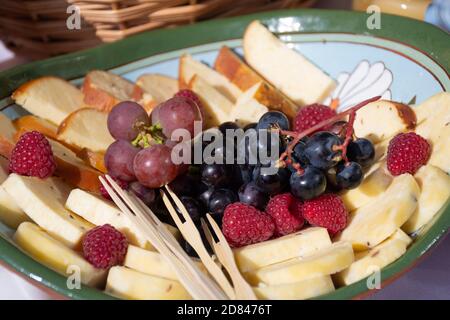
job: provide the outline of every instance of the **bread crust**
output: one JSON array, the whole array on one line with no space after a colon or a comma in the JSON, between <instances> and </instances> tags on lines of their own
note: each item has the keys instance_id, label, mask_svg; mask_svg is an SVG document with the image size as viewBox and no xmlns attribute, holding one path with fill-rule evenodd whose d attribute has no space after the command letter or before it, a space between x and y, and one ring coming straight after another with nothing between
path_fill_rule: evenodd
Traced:
<instances>
[{"instance_id":1,"label":"bread crust","mask_svg":"<svg viewBox=\"0 0 450 320\"><path fill-rule=\"evenodd\" d=\"M270 84L262 77L250 67L236 54L229 48L224 46L223 46L220 50L215 62L214 69L226 77L242 91L246 91L257 83L261 83L261 85L253 97L260 103L266 106L270 109L277 110L284 112L291 121L295 116L298 110L298 106L294 103L277 89Z\"/></svg>"},{"instance_id":2,"label":"bread crust","mask_svg":"<svg viewBox=\"0 0 450 320\"><path fill-rule=\"evenodd\" d=\"M116 104L120 102L120 101L110 94L105 91L100 89L95 86L89 73L85 78L82 88L82 91L84 95L84 103L89 106L104 112L109 112Z\"/></svg>"}]
</instances>

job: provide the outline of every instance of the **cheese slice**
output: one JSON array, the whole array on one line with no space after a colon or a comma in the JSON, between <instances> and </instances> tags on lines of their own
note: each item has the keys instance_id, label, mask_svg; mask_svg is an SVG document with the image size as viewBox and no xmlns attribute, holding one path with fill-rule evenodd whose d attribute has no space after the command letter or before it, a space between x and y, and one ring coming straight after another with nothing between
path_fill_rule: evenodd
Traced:
<instances>
[{"instance_id":1,"label":"cheese slice","mask_svg":"<svg viewBox=\"0 0 450 320\"><path fill-rule=\"evenodd\" d=\"M287 284L266 286L268 285L262 285L259 287L254 287L253 289L256 295L259 299L270 300L302 300L312 298L329 293L335 290L333 282L329 275L326 275Z\"/></svg>"},{"instance_id":2,"label":"cheese slice","mask_svg":"<svg viewBox=\"0 0 450 320\"><path fill-rule=\"evenodd\" d=\"M27 252L31 257L62 275L66 277L71 275L75 272L79 272L81 282L89 286L100 287L104 286L106 278L107 271L93 267L89 262L85 260L81 254L68 247L61 242L53 238L41 228L33 223L29 222L24 222L18 228L14 236L14 240L20 248Z\"/></svg>"},{"instance_id":3,"label":"cheese slice","mask_svg":"<svg viewBox=\"0 0 450 320\"><path fill-rule=\"evenodd\" d=\"M305 257L331 245L331 241L328 233L325 228L312 227L298 232L275 239L247 246L234 249L235 258L239 268L243 272L245 272L287 260L297 257Z\"/></svg>"},{"instance_id":4,"label":"cheese slice","mask_svg":"<svg viewBox=\"0 0 450 320\"><path fill-rule=\"evenodd\" d=\"M402 230L398 229L393 235L378 245L368 251L360 252L355 255L355 261L346 269L335 275L333 278L339 285L349 285L358 281L370 275L377 269L379 270L393 262L403 255L406 251L407 247L412 241Z\"/></svg>"},{"instance_id":5,"label":"cheese slice","mask_svg":"<svg viewBox=\"0 0 450 320\"><path fill-rule=\"evenodd\" d=\"M78 247L83 235L94 226L65 208L64 204L70 191L69 187L57 178L53 178L41 179L33 177L26 177L15 174L11 174L3 184L4 189L13 199L16 204L36 223L50 234L54 238L60 241L69 247L74 248Z\"/></svg>"},{"instance_id":6,"label":"cheese slice","mask_svg":"<svg viewBox=\"0 0 450 320\"><path fill-rule=\"evenodd\" d=\"M290 260L258 269L244 274L245 278L253 285L257 285L261 283L268 285L279 285L292 283L320 276L330 275L338 272L346 268L352 264L354 260L354 255L352 245L347 242L338 242L329 247L323 249L310 256L303 258L294 258Z\"/></svg>"},{"instance_id":7,"label":"cheese slice","mask_svg":"<svg viewBox=\"0 0 450 320\"><path fill-rule=\"evenodd\" d=\"M124 234L130 243L139 247L149 250L155 250L153 246L147 241L145 236L141 234L127 217L113 202L107 200L80 189L73 189L70 193L65 204L65 207L95 225L99 225L110 224ZM178 229L168 225L165 226L177 237L179 237L179 233Z\"/></svg>"},{"instance_id":8,"label":"cheese slice","mask_svg":"<svg viewBox=\"0 0 450 320\"><path fill-rule=\"evenodd\" d=\"M403 230L408 233L412 233L418 230L428 223L443 206L450 198L450 176L440 169L431 165L425 165L420 168L414 176L421 189L416 210L408 220L402 227Z\"/></svg>"},{"instance_id":9,"label":"cheese slice","mask_svg":"<svg viewBox=\"0 0 450 320\"><path fill-rule=\"evenodd\" d=\"M106 292L114 296L125 299L142 300L188 300L192 299L190 295L178 281L152 276L124 267L115 267L111 268L107 279Z\"/></svg>"},{"instance_id":10,"label":"cheese slice","mask_svg":"<svg viewBox=\"0 0 450 320\"><path fill-rule=\"evenodd\" d=\"M15 229L24 221L31 221L28 217L20 208L15 202L13 198L7 193L1 185L0 186L0 220L8 226ZM2 184L8 177L8 160L0 156L0 184Z\"/></svg>"},{"instance_id":11,"label":"cheese slice","mask_svg":"<svg viewBox=\"0 0 450 320\"><path fill-rule=\"evenodd\" d=\"M174 280L179 280L175 272L172 267L160 253L143 249L132 245L131 244L128 248L127 254L124 262L124 266L141 272L147 274ZM195 260L196 264L203 272L207 273L206 269L203 264L199 260Z\"/></svg>"}]
</instances>

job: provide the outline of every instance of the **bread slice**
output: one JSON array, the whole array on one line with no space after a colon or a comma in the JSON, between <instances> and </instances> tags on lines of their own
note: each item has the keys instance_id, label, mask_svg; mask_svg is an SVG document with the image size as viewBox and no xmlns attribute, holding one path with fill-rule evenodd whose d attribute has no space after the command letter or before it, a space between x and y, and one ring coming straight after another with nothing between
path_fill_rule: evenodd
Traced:
<instances>
[{"instance_id":1,"label":"bread slice","mask_svg":"<svg viewBox=\"0 0 450 320\"><path fill-rule=\"evenodd\" d=\"M220 125L221 123L226 122L230 120L229 116L231 111L233 107L233 103L229 100L216 89L198 75L194 75L189 84L189 88L196 93L201 100L204 112L204 121L205 129Z\"/></svg>"},{"instance_id":2,"label":"bread slice","mask_svg":"<svg viewBox=\"0 0 450 320\"><path fill-rule=\"evenodd\" d=\"M82 89L84 96L84 103L87 105L102 111L109 112L118 102L130 100L139 102L142 98L142 92L139 88L135 88L134 84L120 76L110 72L99 70L92 70L85 77Z\"/></svg>"},{"instance_id":3,"label":"bread slice","mask_svg":"<svg viewBox=\"0 0 450 320\"><path fill-rule=\"evenodd\" d=\"M260 74L268 81L278 88L293 101L301 106L322 101L336 88L336 82L298 52L290 48L273 34L258 21L253 21L246 29L243 40L244 54L246 61Z\"/></svg>"},{"instance_id":4,"label":"bread slice","mask_svg":"<svg viewBox=\"0 0 450 320\"><path fill-rule=\"evenodd\" d=\"M4 114L0 112L0 155L9 158L15 144L14 137L16 133L16 129L11 120Z\"/></svg>"},{"instance_id":5,"label":"bread slice","mask_svg":"<svg viewBox=\"0 0 450 320\"><path fill-rule=\"evenodd\" d=\"M193 57L187 54L185 54L180 57L179 68L179 75L180 87L186 87L192 79L194 75L197 75L206 81L213 87L217 90L229 100L235 102L242 92L236 85L232 83L223 75L217 72L205 64L195 60Z\"/></svg>"},{"instance_id":6,"label":"bread slice","mask_svg":"<svg viewBox=\"0 0 450 320\"><path fill-rule=\"evenodd\" d=\"M95 152L85 148L78 152L77 155L78 157L84 161L84 162L92 167L97 170L103 173L107 173L107 170L105 165L104 160L105 153L101 152Z\"/></svg>"},{"instance_id":7,"label":"bread slice","mask_svg":"<svg viewBox=\"0 0 450 320\"><path fill-rule=\"evenodd\" d=\"M17 130L37 131L48 137L53 139L57 139L57 132L58 126L46 120L40 118L33 115L27 115L21 117L14 120L13 123Z\"/></svg>"},{"instance_id":8,"label":"bread slice","mask_svg":"<svg viewBox=\"0 0 450 320\"><path fill-rule=\"evenodd\" d=\"M14 91L11 98L19 105L31 113L58 126L69 114L83 106L83 96L82 92L70 83L63 79L51 76L45 76L27 82Z\"/></svg>"},{"instance_id":9,"label":"bread slice","mask_svg":"<svg viewBox=\"0 0 450 320\"><path fill-rule=\"evenodd\" d=\"M407 105L393 101L383 100L379 100L368 104L357 112L354 124L354 132L357 137L366 138L374 143L378 143L390 138L401 132L414 129L417 121L415 113L413 109Z\"/></svg>"},{"instance_id":10,"label":"bread slice","mask_svg":"<svg viewBox=\"0 0 450 320\"><path fill-rule=\"evenodd\" d=\"M269 111L267 107L263 105L255 99L255 96L259 90L262 84L258 83L252 87L245 92L239 97L230 114L230 118L238 123L242 127L250 123L258 122L262 115Z\"/></svg>"},{"instance_id":11,"label":"bread slice","mask_svg":"<svg viewBox=\"0 0 450 320\"><path fill-rule=\"evenodd\" d=\"M90 108L82 108L69 115L61 124L58 129L58 140L62 141L70 145L72 145L81 149L86 148L95 152L105 152L109 146L114 142L114 139L108 131L107 124L108 114L98 110Z\"/></svg>"},{"instance_id":12,"label":"bread slice","mask_svg":"<svg viewBox=\"0 0 450 320\"><path fill-rule=\"evenodd\" d=\"M144 94L141 94L142 98L146 100L146 105L152 109L155 106L173 97L177 93L179 89L178 80L174 78L165 75L157 74L144 74L137 79L136 84L137 87L136 92L139 92L139 90L144 91Z\"/></svg>"},{"instance_id":13,"label":"bread slice","mask_svg":"<svg viewBox=\"0 0 450 320\"><path fill-rule=\"evenodd\" d=\"M294 118L298 108L295 104L280 91L266 81L250 67L236 54L228 47L224 46L220 50L215 62L215 70L222 74L240 89L245 92L257 84L260 84L259 89L255 91L254 98L261 104L266 106L270 109L281 111L287 115L290 120Z\"/></svg>"},{"instance_id":14,"label":"bread slice","mask_svg":"<svg viewBox=\"0 0 450 320\"><path fill-rule=\"evenodd\" d=\"M23 133L29 131L36 131L40 132L49 138L54 140L58 140L58 133L57 135L58 128L57 126L47 121L37 117L33 115L28 115L15 119L13 123L17 130ZM81 149L77 146L68 144L63 141L58 141L62 144L76 153L77 156L81 159L87 164L96 169L106 174L106 169L104 165L104 152L95 152L91 150L85 148Z\"/></svg>"}]
</instances>

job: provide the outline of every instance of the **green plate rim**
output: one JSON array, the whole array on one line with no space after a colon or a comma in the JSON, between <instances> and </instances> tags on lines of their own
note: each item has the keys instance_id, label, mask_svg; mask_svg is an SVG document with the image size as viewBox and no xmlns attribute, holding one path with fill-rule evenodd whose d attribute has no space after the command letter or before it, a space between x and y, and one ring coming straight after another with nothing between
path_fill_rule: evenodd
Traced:
<instances>
[{"instance_id":1,"label":"green plate rim","mask_svg":"<svg viewBox=\"0 0 450 320\"><path fill-rule=\"evenodd\" d=\"M447 44L450 39L449 34L435 26L412 19L383 14L381 18L383 28L370 30L366 27L367 14L359 12L311 9L291 9L254 14L231 18L214 20L176 28L151 31L134 36L121 41L78 52L31 63L0 72L0 99L5 99L21 84L38 76L53 75L68 79L80 78L91 69L111 69L153 55L214 42L241 38L246 25L256 18L270 26L275 26L280 18L292 17L299 22L302 28L301 32L310 33L339 33L360 34L389 39L409 46L426 54L443 68L448 75L450 71L450 48ZM7 240L0 237L0 259L17 271L37 281L60 294L75 299L113 299L109 295L97 290L83 286L81 290L69 290L66 286L66 278L56 273L32 259ZM410 268L444 237L450 227L450 200L445 205L436 216L433 223L422 237L415 241L404 256L382 270L381 277L383 284L399 276ZM349 299L369 294L364 279L356 283L339 289L332 293L319 297L319 299Z\"/></svg>"}]
</instances>

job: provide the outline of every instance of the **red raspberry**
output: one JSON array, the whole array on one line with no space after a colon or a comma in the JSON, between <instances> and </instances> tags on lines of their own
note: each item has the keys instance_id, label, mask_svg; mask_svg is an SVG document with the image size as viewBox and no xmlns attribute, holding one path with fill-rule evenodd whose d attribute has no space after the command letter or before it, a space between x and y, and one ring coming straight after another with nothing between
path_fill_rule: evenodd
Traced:
<instances>
[{"instance_id":1,"label":"red raspberry","mask_svg":"<svg viewBox=\"0 0 450 320\"><path fill-rule=\"evenodd\" d=\"M86 233L82 241L82 245L84 257L96 268L105 269L118 265L122 265L126 255L128 247L128 241L124 235L109 224L95 227Z\"/></svg>"},{"instance_id":2,"label":"red raspberry","mask_svg":"<svg viewBox=\"0 0 450 320\"><path fill-rule=\"evenodd\" d=\"M300 109L295 117L294 122L294 130L298 132L302 132L316 125L321 122L330 118L336 115L336 111L325 105L319 104L311 104ZM323 128L324 132L329 126Z\"/></svg>"},{"instance_id":3,"label":"red raspberry","mask_svg":"<svg viewBox=\"0 0 450 320\"><path fill-rule=\"evenodd\" d=\"M273 217L276 227L275 234L278 236L286 235L297 231L301 229L304 224L304 220L302 214L302 202L298 199L293 196L289 193L284 193L271 198L266 208L266 213Z\"/></svg>"},{"instance_id":4,"label":"red raspberry","mask_svg":"<svg viewBox=\"0 0 450 320\"><path fill-rule=\"evenodd\" d=\"M178 97L184 97L193 100L198 106L202 111L202 105L201 101L197 95L196 93L191 90L187 89L183 89L179 91L173 96Z\"/></svg>"},{"instance_id":5,"label":"red raspberry","mask_svg":"<svg viewBox=\"0 0 450 320\"><path fill-rule=\"evenodd\" d=\"M330 194L325 194L310 200L306 200L303 204L302 208L303 216L306 220L306 221L312 225L326 228L332 236L341 231L346 227L347 223L348 212L339 196L329 193Z\"/></svg>"},{"instance_id":6,"label":"red raspberry","mask_svg":"<svg viewBox=\"0 0 450 320\"><path fill-rule=\"evenodd\" d=\"M267 240L273 236L275 230L275 226L272 217L262 212L251 206L241 203L234 203L227 206L224 212L222 227L223 233L229 243L233 247L239 247Z\"/></svg>"},{"instance_id":7,"label":"red raspberry","mask_svg":"<svg viewBox=\"0 0 450 320\"><path fill-rule=\"evenodd\" d=\"M111 177L121 188L125 190L129 188L127 187L129 186L127 182L114 177ZM103 197L108 200L112 200L110 196L107 191L103 185L100 185L100 192ZM107 181L104 175L103 178Z\"/></svg>"},{"instance_id":8,"label":"red raspberry","mask_svg":"<svg viewBox=\"0 0 450 320\"><path fill-rule=\"evenodd\" d=\"M51 145L44 135L36 131L28 132L22 135L12 151L10 159L9 168L10 172L19 174L20 175L38 177L42 179L52 176L55 171L56 166Z\"/></svg>"},{"instance_id":9,"label":"red raspberry","mask_svg":"<svg viewBox=\"0 0 450 320\"><path fill-rule=\"evenodd\" d=\"M401 133L395 136L389 143L387 154L387 167L391 174L395 176L405 173L413 174L423 165L428 161L431 151L431 147L427 140L413 132Z\"/></svg>"}]
</instances>

